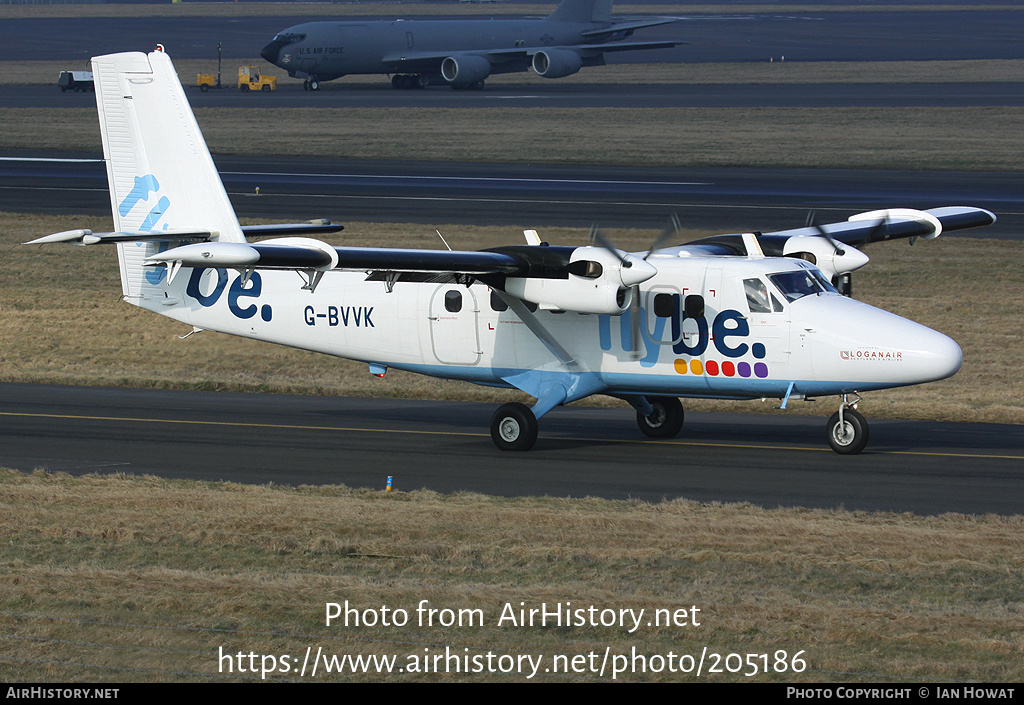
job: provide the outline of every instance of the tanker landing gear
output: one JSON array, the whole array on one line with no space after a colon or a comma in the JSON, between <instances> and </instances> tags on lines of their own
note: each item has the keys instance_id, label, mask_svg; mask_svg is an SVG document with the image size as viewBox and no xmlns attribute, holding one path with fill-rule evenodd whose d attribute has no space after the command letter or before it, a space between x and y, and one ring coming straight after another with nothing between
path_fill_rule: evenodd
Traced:
<instances>
[{"instance_id":1,"label":"tanker landing gear","mask_svg":"<svg viewBox=\"0 0 1024 705\"><path fill-rule=\"evenodd\" d=\"M861 452L867 444L869 439L869 431L866 419L854 408L862 398L857 394L854 402L849 402L849 395L844 395L839 411L830 418L827 424L826 432L829 445L836 452L840 454L856 454Z\"/></svg>"},{"instance_id":2,"label":"tanker landing gear","mask_svg":"<svg viewBox=\"0 0 1024 705\"><path fill-rule=\"evenodd\" d=\"M320 85L318 80L314 77L311 77L304 81L303 85L303 89L307 91L316 91L320 90Z\"/></svg>"},{"instance_id":3,"label":"tanker landing gear","mask_svg":"<svg viewBox=\"0 0 1024 705\"><path fill-rule=\"evenodd\" d=\"M426 87L429 83L429 77L424 74L398 74L393 76L391 80L392 86L396 89L401 89L405 90L412 89L421 89Z\"/></svg>"}]
</instances>

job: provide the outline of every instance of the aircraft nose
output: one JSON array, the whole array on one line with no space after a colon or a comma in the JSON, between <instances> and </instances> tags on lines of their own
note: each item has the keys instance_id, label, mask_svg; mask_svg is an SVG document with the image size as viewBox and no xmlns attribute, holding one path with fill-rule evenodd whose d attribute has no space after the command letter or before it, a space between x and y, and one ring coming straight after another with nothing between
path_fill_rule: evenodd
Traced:
<instances>
[{"instance_id":1,"label":"aircraft nose","mask_svg":"<svg viewBox=\"0 0 1024 705\"><path fill-rule=\"evenodd\" d=\"M936 331L929 330L929 334L923 342L922 349L918 354L916 363L920 372L922 382L935 381L947 378L953 375L960 369L963 359L963 354L959 345L952 339Z\"/></svg>"},{"instance_id":2,"label":"aircraft nose","mask_svg":"<svg viewBox=\"0 0 1024 705\"><path fill-rule=\"evenodd\" d=\"M276 42L272 41L262 48L260 56L270 63L276 65L279 55L279 48Z\"/></svg>"}]
</instances>

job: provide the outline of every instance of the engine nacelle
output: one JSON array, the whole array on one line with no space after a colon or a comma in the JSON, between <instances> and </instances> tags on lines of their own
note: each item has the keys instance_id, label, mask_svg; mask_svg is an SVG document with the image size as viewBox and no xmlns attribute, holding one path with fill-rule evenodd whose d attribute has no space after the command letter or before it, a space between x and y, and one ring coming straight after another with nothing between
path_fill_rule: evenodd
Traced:
<instances>
[{"instance_id":1,"label":"engine nacelle","mask_svg":"<svg viewBox=\"0 0 1024 705\"><path fill-rule=\"evenodd\" d=\"M837 276L855 271L869 262L868 256L859 250L847 244L831 242L823 237L813 236L791 237L786 241L783 252L784 256L797 256L814 264L832 280Z\"/></svg>"},{"instance_id":2,"label":"engine nacelle","mask_svg":"<svg viewBox=\"0 0 1024 705\"><path fill-rule=\"evenodd\" d=\"M582 66L583 59L579 53L568 49L550 49L538 51L533 57L532 66L535 72L542 77L554 79L572 75L579 71Z\"/></svg>"},{"instance_id":3,"label":"engine nacelle","mask_svg":"<svg viewBox=\"0 0 1024 705\"><path fill-rule=\"evenodd\" d=\"M458 86L467 86L486 79L491 71L491 63L487 58L476 55L454 55L444 59L441 65L441 75L448 83Z\"/></svg>"},{"instance_id":4,"label":"engine nacelle","mask_svg":"<svg viewBox=\"0 0 1024 705\"><path fill-rule=\"evenodd\" d=\"M629 309L633 293L631 287L653 276L657 271L654 267L636 256L629 256L630 267L624 267L620 259L606 249L599 247L579 247L571 254L567 279L535 277L510 277L506 279L505 292L549 310L559 310L597 314L620 315Z\"/></svg>"}]
</instances>

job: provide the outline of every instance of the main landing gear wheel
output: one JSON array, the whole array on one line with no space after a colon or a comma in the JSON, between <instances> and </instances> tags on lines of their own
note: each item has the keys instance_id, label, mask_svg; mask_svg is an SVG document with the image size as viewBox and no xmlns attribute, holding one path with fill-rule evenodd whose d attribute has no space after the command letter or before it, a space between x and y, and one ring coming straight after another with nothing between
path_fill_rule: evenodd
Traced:
<instances>
[{"instance_id":1,"label":"main landing gear wheel","mask_svg":"<svg viewBox=\"0 0 1024 705\"><path fill-rule=\"evenodd\" d=\"M650 416L646 416L637 411L637 423L642 433L651 438L673 438L679 433L684 422L684 411L681 403L677 397L647 397L648 401L654 409Z\"/></svg>"},{"instance_id":2,"label":"main landing gear wheel","mask_svg":"<svg viewBox=\"0 0 1024 705\"><path fill-rule=\"evenodd\" d=\"M509 451L525 451L531 449L538 437L538 422L531 409L523 404L519 403L507 403L498 408L492 418L491 425L491 436L494 443L500 450Z\"/></svg>"},{"instance_id":3,"label":"main landing gear wheel","mask_svg":"<svg viewBox=\"0 0 1024 705\"><path fill-rule=\"evenodd\" d=\"M829 444L834 451L840 454L856 454L861 452L868 443L869 435L868 425L864 417L858 412L851 408L846 408L842 413L843 419L841 424L839 411L831 416L828 422L826 431Z\"/></svg>"}]
</instances>

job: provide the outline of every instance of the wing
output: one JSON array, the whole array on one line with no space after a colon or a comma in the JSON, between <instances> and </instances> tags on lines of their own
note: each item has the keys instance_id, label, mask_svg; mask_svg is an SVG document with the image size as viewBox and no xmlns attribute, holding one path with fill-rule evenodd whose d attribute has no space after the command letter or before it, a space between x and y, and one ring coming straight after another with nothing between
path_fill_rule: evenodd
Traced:
<instances>
[{"instance_id":1,"label":"wing","mask_svg":"<svg viewBox=\"0 0 1024 705\"><path fill-rule=\"evenodd\" d=\"M876 242L898 239L917 238L932 239L944 232L991 225L996 222L996 216L985 209L958 206L937 208L923 211L908 209L894 209L874 211L858 214L843 222L759 234L758 241L765 255L782 256L790 253L795 241L800 239L825 238L856 247ZM707 254L747 255L740 234L704 237L675 249Z\"/></svg>"},{"instance_id":2,"label":"wing","mask_svg":"<svg viewBox=\"0 0 1024 705\"><path fill-rule=\"evenodd\" d=\"M868 263L869 257L856 248L870 243L898 239L933 239L943 232L992 225L997 218L987 210L970 207L943 207L923 211L911 209L891 209L855 214L846 222L809 226L795 229L748 236L752 248L759 249L763 255L777 257L788 256L801 258L813 263L848 295L850 290L849 274ZM744 256L760 254L750 252L743 235L733 234L704 238L670 250L678 253L687 252L693 255L721 255Z\"/></svg>"},{"instance_id":3,"label":"wing","mask_svg":"<svg viewBox=\"0 0 1024 705\"><path fill-rule=\"evenodd\" d=\"M580 52L608 52L668 48L687 43L675 41L653 41L633 42L614 41L604 43L598 42L575 45L519 47L514 48L467 50L440 52L395 52L382 57L382 71L397 73L406 72L439 73L444 60L450 57L468 55L486 57L495 68L510 64L528 67L533 56L539 52L559 49Z\"/></svg>"},{"instance_id":4,"label":"wing","mask_svg":"<svg viewBox=\"0 0 1024 705\"><path fill-rule=\"evenodd\" d=\"M970 207L943 207L922 211L907 209L889 209L858 214L850 218L848 222L827 225L821 227L829 237L842 243L857 247L875 242L897 239L917 238L932 239L945 232L990 225L996 223L996 216L987 210ZM782 238L822 235L817 227L812 226L798 229L768 233L765 237Z\"/></svg>"},{"instance_id":5,"label":"wing","mask_svg":"<svg viewBox=\"0 0 1024 705\"><path fill-rule=\"evenodd\" d=\"M641 19L618 22L604 28L589 30L582 33L583 38L596 39L606 38L615 34L622 33L626 36L628 36L638 29L655 26L663 25L681 21L683 18L673 17L655 17L642 20Z\"/></svg>"}]
</instances>

